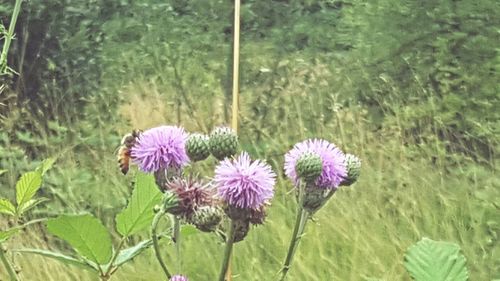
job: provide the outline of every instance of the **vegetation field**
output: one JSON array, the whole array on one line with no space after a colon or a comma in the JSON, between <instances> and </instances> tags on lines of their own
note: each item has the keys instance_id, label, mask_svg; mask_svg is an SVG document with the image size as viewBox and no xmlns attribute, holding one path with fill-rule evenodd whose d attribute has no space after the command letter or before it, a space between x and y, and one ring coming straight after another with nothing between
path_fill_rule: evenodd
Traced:
<instances>
[{"instance_id":1,"label":"vegetation field","mask_svg":"<svg viewBox=\"0 0 500 281\"><path fill-rule=\"evenodd\" d=\"M406 249L423 238L457 243L466 259L470 280L500 280L500 181L498 166L500 142L500 3L492 0L463 1L371 0L275 0L267 1L249 0L242 3L240 124L239 133L241 147L255 158L266 159L278 175L278 182L265 224L252 229L244 241L235 245L231 268L234 281L275 280L287 250L295 218L295 193L283 170L284 154L296 143L308 138L324 138L362 159L361 175L355 185L340 188L324 208L314 215L300 243L288 280L326 281L331 280L412 280L403 264ZM126 206L137 170L134 165L125 177L118 168L116 155L122 136L134 129L146 129L164 124L183 125L188 131L209 133L213 127L231 122L232 1L196 0L77 1L23 0L7 62L12 71L0 75L0 197L15 198L14 186L22 173L32 170L48 157L57 158L53 168L46 173L39 195L50 199L29 212L23 221L66 213L92 213L110 229L114 229L116 214ZM56 250L72 255L70 246L48 233L44 224L34 224L2 244L12 256L21 280L98 280L91 272L36 255L14 252L17 248L36 248ZM182 239L182 269L191 281L216 281L224 246L214 234L196 233ZM110 280L166 280L151 248L115 273ZM8 28L15 1L0 0L0 20ZM175 263L175 249L167 239L160 241L167 263ZM212 158L195 167L211 178L217 161ZM126 241L126 247L149 237L147 229ZM17 223L0 213L0 231ZM4 267L0 265L0 281L9 280Z\"/></svg>"}]
</instances>

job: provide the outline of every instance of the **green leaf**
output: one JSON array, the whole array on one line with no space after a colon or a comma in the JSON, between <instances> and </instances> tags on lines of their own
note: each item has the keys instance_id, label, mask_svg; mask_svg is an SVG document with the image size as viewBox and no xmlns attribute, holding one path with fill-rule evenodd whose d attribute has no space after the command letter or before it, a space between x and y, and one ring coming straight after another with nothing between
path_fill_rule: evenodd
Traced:
<instances>
[{"instance_id":1,"label":"green leaf","mask_svg":"<svg viewBox=\"0 0 500 281\"><path fill-rule=\"evenodd\" d=\"M4 169L0 169L0 175L1 175L7 172L9 170Z\"/></svg>"},{"instance_id":2,"label":"green leaf","mask_svg":"<svg viewBox=\"0 0 500 281\"><path fill-rule=\"evenodd\" d=\"M12 228L5 231L0 231L0 243L1 243L7 240L19 231L20 230L16 228Z\"/></svg>"},{"instance_id":3,"label":"green leaf","mask_svg":"<svg viewBox=\"0 0 500 281\"><path fill-rule=\"evenodd\" d=\"M16 184L16 201L19 207L20 206L32 199L32 198L41 186L42 180L42 175L38 172L34 171L23 174L19 180Z\"/></svg>"},{"instance_id":4,"label":"green leaf","mask_svg":"<svg viewBox=\"0 0 500 281\"><path fill-rule=\"evenodd\" d=\"M149 239L143 241L132 247L122 250L118 255L118 256L115 261L114 266L120 266L125 263L131 260L140 254L145 250L149 248L153 243L151 239Z\"/></svg>"},{"instance_id":5,"label":"green leaf","mask_svg":"<svg viewBox=\"0 0 500 281\"><path fill-rule=\"evenodd\" d=\"M110 234L99 220L90 214L86 214L84 215L62 215L57 218L49 220L47 223L47 227L49 232L68 242L80 255L98 264L106 264L110 259L112 255L112 247Z\"/></svg>"},{"instance_id":6,"label":"green leaf","mask_svg":"<svg viewBox=\"0 0 500 281\"><path fill-rule=\"evenodd\" d=\"M463 281L468 280L468 272L466 266L466 259L460 252L460 247L453 243L434 241L424 237L422 240L409 248L405 256L405 266L408 271L414 280L419 281Z\"/></svg>"},{"instance_id":7,"label":"green leaf","mask_svg":"<svg viewBox=\"0 0 500 281\"><path fill-rule=\"evenodd\" d=\"M23 214L23 213L28 211L38 205L49 200L50 199L42 197L40 198L32 199L19 206L18 207L18 214Z\"/></svg>"},{"instance_id":8,"label":"green leaf","mask_svg":"<svg viewBox=\"0 0 500 281\"><path fill-rule=\"evenodd\" d=\"M16 209L14 205L7 199L3 198L0 198L0 213L2 213L10 215L15 215Z\"/></svg>"},{"instance_id":9,"label":"green leaf","mask_svg":"<svg viewBox=\"0 0 500 281\"><path fill-rule=\"evenodd\" d=\"M119 233L124 236L130 236L140 231L150 225L154 216L153 208L156 204L160 204L162 199L162 194L157 187L153 176L140 173L137 175L135 187L129 200L127 207L120 213L116 217L116 228Z\"/></svg>"},{"instance_id":10,"label":"green leaf","mask_svg":"<svg viewBox=\"0 0 500 281\"><path fill-rule=\"evenodd\" d=\"M38 171L43 177L48 170L52 168L53 165L57 159L55 158L46 158L41 164L41 165L36 168L37 173Z\"/></svg>"},{"instance_id":11,"label":"green leaf","mask_svg":"<svg viewBox=\"0 0 500 281\"><path fill-rule=\"evenodd\" d=\"M19 249L13 251L21 253L26 253L40 255L44 257L47 257L64 263L68 265L72 265L77 266L81 268L93 271L98 271L98 269L95 265L87 264L87 263L83 261L70 256L65 255L61 253L49 251L48 250L32 249Z\"/></svg>"},{"instance_id":12,"label":"green leaf","mask_svg":"<svg viewBox=\"0 0 500 281\"><path fill-rule=\"evenodd\" d=\"M184 238L189 236L194 235L199 233L199 231L195 226L191 225L182 225L180 231L181 236Z\"/></svg>"}]
</instances>

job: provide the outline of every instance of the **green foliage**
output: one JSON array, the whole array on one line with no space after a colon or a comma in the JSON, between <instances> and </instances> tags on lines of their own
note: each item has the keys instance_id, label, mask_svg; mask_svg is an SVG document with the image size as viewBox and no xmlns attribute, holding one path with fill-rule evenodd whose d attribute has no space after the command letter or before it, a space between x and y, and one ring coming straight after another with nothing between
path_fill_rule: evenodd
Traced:
<instances>
[{"instance_id":1,"label":"green foliage","mask_svg":"<svg viewBox=\"0 0 500 281\"><path fill-rule=\"evenodd\" d=\"M422 240L409 248L405 257L405 266L414 280L419 281L464 281L468 280L468 272L466 266L466 259L460 252L460 247L454 243L440 242L431 240L427 238L423 238Z\"/></svg>"},{"instance_id":2,"label":"green foliage","mask_svg":"<svg viewBox=\"0 0 500 281\"><path fill-rule=\"evenodd\" d=\"M8 214L14 216L16 212L16 208L8 199L0 198L0 213Z\"/></svg>"},{"instance_id":3,"label":"green foliage","mask_svg":"<svg viewBox=\"0 0 500 281\"><path fill-rule=\"evenodd\" d=\"M16 193L16 205L7 199L4 198L0 198L0 213L8 214L8 215L20 217L26 212L49 199L41 197L39 198L33 198L42 185L42 176L51 168L55 161L56 160L50 158L42 162L42 164L33 171L23 174L17 182L15 187Z\"/></svg>"},{"instance_id":4,"label":"green foliage","mask_svg":"<svg viewBox=\"0 0 500 281\"><path fill-rule=\"evenodd\" d=\"M151 238L146 240L142 241L137 244L136 245L126 249L121 250L116 259L114 263L114 265L118 267L130 261L139 255L145 250L151 247L152 246L152 242Z\"/></svg>"},{"instance_id":5,"label":"green foliage","mask_svg":"<svg viewBox=\"0 0 500 281\"><path fill-rule=\"evenodd\" d=\"M41 198L32 199L19 206L18 205L17 213L22 214L32 209L38 205L47 201L49 201L49 199L48 198L40 197Z\"/></svg>"},{"instance_id":6,"label":"green foliage","mask_svg":"<svg viewBox=\"0 0 500 281\"><path fill-rule=\"evenodd\" d=\"M84 215L62 215L57 218L49 220L47 223L47 228L49 232L68 242L81 256L97 264L106 264L111 258L113 252L112 247L110 234L98 219L88 214Z\"/></svg>"},{"instance_id":7,"label":"green foliage","mask_svg":"<svg viewBox=\"0 0 500 281\"><path fill-rule=\"evenodd\" d=\"M21 253L34 254L39 255L47 258L54 259L65 264L77 266L86 270L96 271L97 273L98 269L95 265L94 265L88 262L77 259L60 253L54 252L48 250L32 249L19 249L15 251Z\"/></svg>"},{"instance_id":8,"label":"green foliage","mask_svg":"<svg viewBox=\"0 0 500 281\"><path fill-rule=\"evenodd\" d=\"M4 242L10 238L14 235L20 230L16 228L12 228L4 231L0 231L0 243Z\"/></svg>"},{"instance_id":9,"label":"green foliage","mask_svg":"<svg viewBox=\"0 0 500 281\"><path fill-rule=\"evenodd\" d=\"M116 216L116 227L118 232L123 236L127 237L137 233L150 225L154 215L153 209L155 205L161 204L162 194L156 185L154 176L141 173L138 173L136 179L135 186L126 208Z\"/></svg>"},{"instance_id":10,"label":"green foliage","mask_svg":"<svg viewBox=\"0 0 500 281\"><path fill-rule=\"evenodd\" d=\"M41 186L42 180L42 176L40 172L35 171L33 172L29 172L21 176L20 180L16 183L16 202L20 209L23 205L28 203L32 198Z\"/></svg>"}]
</instances>

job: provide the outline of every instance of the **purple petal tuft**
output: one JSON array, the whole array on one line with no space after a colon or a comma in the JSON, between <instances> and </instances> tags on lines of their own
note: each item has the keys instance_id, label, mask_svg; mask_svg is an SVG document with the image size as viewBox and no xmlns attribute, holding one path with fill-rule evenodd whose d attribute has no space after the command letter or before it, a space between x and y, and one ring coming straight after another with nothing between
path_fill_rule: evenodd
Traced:
<instances>
[{"instance_id":1,"label":"purple petal tuft","mask_svg":"<svg viewBox=\"0 0 500 281\"><path fill-rule=\"evenodd\" d=\"M214 180L218 189L218 195L230 205L240 208L251 209L257 209L274 196L274 189L276 175L268 164L259 160L252 161L247 153L243 152L237 158L224 160L216 167Z\"/></svg>"},{"instance_id":2,"label":"purple petal tuft","mask_svg":"<svg viewBox=\"0 0 500 281\"><path fill-rule=\"evenodd\" d=\"M189 281L187 277L180 275L175 275L171 277L169 281Z\"/></svg>"},{"instance_id":3,"label":"purple petal tuft","mask_svg":"<svg viewBox=\"0 0 500 281\"><path fill-rule=\"evenodd\" d=\"M131 155L132 159L139 167L143 172L155 172L161 169L173 168L178 169L186 165L189 161L185 148L185 143L188 135L183 128L172 126L162 126L150 129L142 133L136 143L131 150Z\"/></svg>"},{"instance_id":4,"label":"purple petal tuft","mask_svg":"<svg viewBox=\"0 0 500 281\"><path fill-rule=\"evenodd\" d=\"M338 187L347 175L347 170L345 162L345 154L333 144L327 141L318 139L310 139L296 144L285 156L285 164L284 166L286 175L297 185L299 183L299 179L296 173L295 166L297 161L303 154L312 152L318 154L322 160L323 166L322 172L316 181L316 185L321 188L333 189Z\"/></svg>"}]
</instances>

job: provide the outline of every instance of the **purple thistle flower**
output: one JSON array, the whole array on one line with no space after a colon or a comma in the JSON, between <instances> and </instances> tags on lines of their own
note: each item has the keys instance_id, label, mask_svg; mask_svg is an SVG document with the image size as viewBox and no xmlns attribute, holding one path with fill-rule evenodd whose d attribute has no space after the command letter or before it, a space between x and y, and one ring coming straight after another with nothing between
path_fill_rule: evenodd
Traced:
<instances>
[{"instance_id":1,"label":"purple thistle flower","mask_svg":"<svg viewBox=\"0 0 500 281\"><path fill-rule=\"evenodd\" d=\"M310 139L296 144L285 156L285 164L284 166L286 175L297 185L299 181L295 168L297 160L305 153L315 153L320 156L323 164L321 174L315 182L316 186L321 188L332 189L337 188L347 175L347 170L345 162L345 154L333 144L321 139Z\"/></svg>"},{"instance_id":2,"label":"purple thistle flower","mask_svg":"<svg viewBox=\"0 0 500 281\"><path fill-rule=\"evenodd\" d=\"M160 126L143 132L138 139L136 143L131 150L131 155L132 159L139 167L143 172L155 172L161 169L173 168L178 169L186 165L189 161L185 148L185 143L188 135L183 128L174 126Z\"/></svg>"},{"instance_id":3,"label":"purple thistle flower","mask_svg":"<svg viewBox=\"0 0 500 281\"><path fill-rule=\"evenodd\" d=\"M243 152L236 159L225 159L216 167L214 180L218 189L218 195L223 198L226 203L232 206L244 209L258 209L267 201L272 198L274 193L273 189L275 182L276 175L268 164L259 160L252 161L247 153Z\"/></svg>"},{"instance_id":4,"label":"purple thistle flower","mask_svg":"<svg viewBox=\"0 0 500 281\"><path fill-rule=\"evenodd\" d=\"M180 275L175 275L171 277L169 281L189 281L187 277Z\"/></svg>"}]
</instances>

